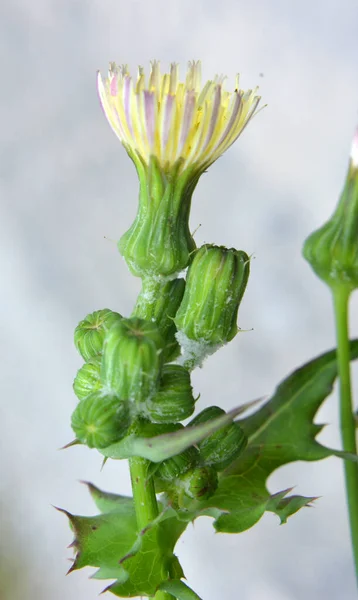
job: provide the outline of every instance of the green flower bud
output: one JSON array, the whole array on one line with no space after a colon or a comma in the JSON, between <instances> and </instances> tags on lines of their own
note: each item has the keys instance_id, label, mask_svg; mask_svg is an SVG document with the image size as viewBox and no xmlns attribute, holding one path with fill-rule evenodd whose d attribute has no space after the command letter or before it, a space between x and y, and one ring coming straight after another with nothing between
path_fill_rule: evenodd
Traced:
<instances>
[{"instance_id":1,"label":"green flower bud","mask_svg":"<svg viewBox=\"0 0 358 600\"><path fill-rule=\"evenodd\" d=\"M179 477L179 481L176 482L176 485L181 487L187 497L197 500L205 500L212 496L218 487L218 477L215 468L203 466L192 469Z\"/></svg>"},{"instance_id":2,"label":"green flower bud","mask_svg":"<svg viewBox=\"0 0 358 600\"><path fill-rule=\"evenodd\" d=\"M303 249L303 256L308 261L318 277L327 283L332 289L341 286L345 287L350 292L358 287L358 128L353 142L349 166L344 187L337 207L331 218L321 227L310 235L305 242Z\"/></svg>"},{"instance_id":3,"label":"green flower bud","mask_svg":"<svg viewBox=\"0 0 358 600\"><path fill-rule=\"evenodd\" d=\"M119 313L113 312L108 309L103 309L90 314L83 320L79 324L75 329L74 338L75 345L78 351L84 359L86 361L101 353L106 333L114 323L118 322L122 318Z\"/></svg>"},{"instance_id":4,"label":"green flower bud","mask_svg":"<svg viewBox=\"0 0 358 600\"><path fill-rule=\"evenodd\" d=\"M189 372L184 367L177 365L164 365L159 389L156 393L146 404L146 412L151 421L158 423L173 423L181 421L191 416L194 411L195 405L195 401L193 396Z\"/></svg>"},{"instance_id":5,"label":"green flower bud","mask_svg":"<svg viewBox=\"0 0 358 600\"><path fill-rule=\"evenodd\" d=\"M221 471L228 467L243 451L247 444L247 437L237 422L225 426L209 436L199 443L198 446L200 453L200 462L207 466L213 466L217 471ZM191 421L189 426L195 426L214 419L226 413L220 407L212 406L204 410Z\"/></svg>"},{"instance_id":6,"label":"green flower bud","mask_svg":"<svg viewBox=\"0 0 358 600\"><path fill-rule=\"evenodd\" d=\"M162 365L163 340L155 324L138 318L123 319L112 327L105 338L101 371L101 380L106 390L121 398L139 402L145 401L153 395L158 388Z\"/></svg>"},{"instance_id":7,"label":"green flower bud","mask_svg":"<svg viewBox=\"0 0 358 600\"><path fill-rule=\"evenodd\" d=\"M179 272L187 267L191 254L195 248L195 243L191 235L188 222L192 195L200 174L195 175L190 168L183 173L179 173L181 162L177 161L177 168L167 172L159 166L157 159L152 156L148 164L142 163L136 157L135 161L140 181L139 207L135 221L130 228L121 238L118 244L119 251L125 259L132 273L140 277L169 277Z\"/></svg>"},{"instance_id":8,"label":"green flower bud","mask_svg":"<svg viewBox=\"0 0 358 600\"><path fill-rule=\"evenodd\" d=\"M173 457L162 462L159 466L155 473L156 477L165 481L172 481L192 468L198 463L199 453L197 449L192 446L181 453Z\"/></svg>"},{"instance_id":9,"label":"green flower bud","mask_svg":"<svg viewBox=\"0 0 358 600\"><path fill-rule=\"evenodd\" d=\"M238 330L236 321L239 306L245 290L249 275L249 258L245 252L211 245L204 245L195 254L193 261L189 267L184 297L174 320L178 330L177 337L182 349L184 364L188 361L193 366L202 363L203 358L212 353L219 347L233 339Z\"/></svg>"},{"instance_id":10,"label":"green flower bud","mask_svg":"<svg viewBox=\"0 0 358 600\"><path fill-rule=\"evenodd\" d=\"M94 392L81 402L77 406L72 415L72 427L75 434L80 441L89 447L101 449L119 440L126 435L130 422L130 417L129 404L112 395L104 395L100 392Z\"/></svg>"},{"instance_id":11,"label":"green flower bud","mask_svg":"<svg viewBox=\"0 0 358 600\"><path fill-rule=\"evenodd\" d=\"M100 375L101 363L101 354L91 359L78 370L73 386L74 391L79 400L83 400L84 399L93 392L98 391L101 387Z\"/></svg>"},{"instance_id":12,"label":"green flower bud","mask_svg":"<svg viewBox=\"0 0 358 600\"><path fill-rule=\"evenodd\" d=\"M154 322L157 326L165 342L164 359L165 362L170 362L176 358L180 353L180 348L175 336L177 330L174 322L174 318L182 300L185 287L185 283L184 279L176 279L165 282L158 281L151 279L144 279L142 283L142 289L137 301L133 314L138 317Z\"/></svg>"}]
</instances>

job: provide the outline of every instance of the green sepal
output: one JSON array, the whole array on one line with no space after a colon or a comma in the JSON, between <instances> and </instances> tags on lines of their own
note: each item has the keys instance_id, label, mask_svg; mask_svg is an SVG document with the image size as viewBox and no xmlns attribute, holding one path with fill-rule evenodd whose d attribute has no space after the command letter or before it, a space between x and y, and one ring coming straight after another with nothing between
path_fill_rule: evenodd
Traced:
<instances>
[{"instance_id":1,"label":"green sepal","mask_svg":"<svg viewBox=\"0 0 358 600\"><path fill-rule=\"evenodd\" d=\"M72 428L78 439L90 448L95 448L100 449L110 445L124 437L126 434L130 425L131 419L129 403L120 399L116 396L108 394L103 394L101 391L92 393L78 404L72 415L71 422Z\"/></svg>"},{"instance_id":2,"label":"green sepal","mask_svg":"<svg viewBox=\"0 0 358 600\"><path fill-rule=\"evenodd\" d=\"M75 330L74 337L75 345L78 351L84 359L86 361L102 353L104 340L106 333L111 327L115 323L121 320L121 315L108 309L103 309L94 312L86 316L78 325Z\"/></svg>"},{"instance_id":3,"label":"green sepal","mask_svg":"<svg viewBox=\"0 0 358 600\"><path fill-rule=\"evenodd\" d=\"M191 416L195 408L195 401L191 384L190 375L189 371L180 365L164 365L162 373L159 388L152 398L147 400L145 412L146 416L155 423L173 423L182 421Z\"/></svg>"},{"instance_id":4,"label":"green sepal","mask_svg":"<svg viewBox=\"0 0 358 600\"><path fill-rule=\"evenodd\" d=\"M143 277L171 277L186 268L188 264L192 253L196 246L189 229L189 218L192 195L200 174L191 169L179 174L181 161L178 161L177 168L172 168L169 172L165 172L159 165L157 159L152 156L149 165L141 163L138 157L133 158L136 166L140 181L140 190L138 211L135 220L129 230L123 235L118 243L118 249L126 261L130 270L136 276Z\"/></svg>"},{"instance_id":5,"label":"green sepal","mask_svg":"<svg viewBox=\"0 0 358 600\"><path fill-rule=\"evenodd\" d=\"M101 380L104 387L121 398L130 400L138 403L143 402L154 394L158 388L163 359L162 351L164 344L161 334L155 324L136 317L128 319L123 319L112 327L105 339L101 369Z\"/></svg>"},{"instance_id":6,"label":"green sepal","mask_svg":"<svg viewBox=\"0 0 358 600\"><path fill-rule=\"evenodd\" d=\"M101 389L100 371L101 369L101 355L97 355L86 362L78 371L73 384L74 391L79 400L82 400L92 393Z\"/></svg>"}]
</instances>

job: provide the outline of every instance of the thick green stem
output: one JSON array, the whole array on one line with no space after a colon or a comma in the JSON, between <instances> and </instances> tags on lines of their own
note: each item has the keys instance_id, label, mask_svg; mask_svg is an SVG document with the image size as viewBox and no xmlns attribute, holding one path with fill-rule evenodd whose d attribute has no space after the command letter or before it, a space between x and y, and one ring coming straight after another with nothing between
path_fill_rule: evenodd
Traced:
<instances>
[{"instance_id":1,"label":"thick green stem","mask_svg":"<svg viewBox=\"0 0 358 600\"><path fill-rule=\"evenodd\" d=\"M151 462L139 457L133 457L129 461L133 496L136 514L138 530L142 530L157 517L159 513L153 478L148 476L148 469ZM143 281L142 291L139 296L135 307L131 316L136 316L143 318L151 319L154 305L165 283L147 279ZM158 591L152 600L173 600L173 596L163 591Z\"/></svg>"},{"instance_id":2,"label":"thick green stem","mask_svg":"<svg viewBox=\"0 0 358 600\"><path fill-rule=\"evenodd\" d=\"M337 346L337 356L340 385L340 424L343 450L357 455L356 432L355 420L353 412L351 386L349 339L348 310L350 290L342 287L337 287L333 292L335 319L336 324ZM358 582L358 464L347 460L344 464L347 502L353 551L357 580Z\"/></svg>"},{"instance_id":3,"label":"thick green stem","mask_svg":"<svg viewBox=\"0 0 358 600\"><path fill-rule=\"evenodd\" d=\"M139 530L143 529L158 516L158 506L155 493L154 483L152 478L148 477L148 473L149 461L139 457L134 457L129 460L133 495L137 520L137 525ZM159 591L155 595L154 600L173 600L173 597L165 592Z\"/></svg>"}]
</instances>

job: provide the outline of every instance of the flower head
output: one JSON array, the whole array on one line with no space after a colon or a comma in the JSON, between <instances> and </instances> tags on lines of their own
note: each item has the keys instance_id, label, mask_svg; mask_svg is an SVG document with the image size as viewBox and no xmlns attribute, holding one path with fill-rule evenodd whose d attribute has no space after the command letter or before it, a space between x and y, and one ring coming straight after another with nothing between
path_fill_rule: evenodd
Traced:
<instances>
[{"instance_id":1,"label":"flower head","mask_svg":"<svg viewBox=\"0 0 358 600\"><path fill-rule=\"evenodd\" d=\"M234 143L254 114L260 99L257 93L257 89L245 91L239 89L239 79L237 75L235 91L229 92L224 90L224 77L218 76L201 86L201 65L199 61L189 63L185 82L180 81L178 65L172 64L169 72L161 76L159 62L152 61L151 70L147 83L143 68L139 67L137 81L134 82L126 66L119 67L111 62L108 77L103 79L98 73L98 91L105 114L112 128L134 161L138 158L148 166L151 157L155 157L162 169L167 172L175 165L181 173L190 166L200 173L216 160Z\"/></svg>"},{"instance_id":2,"label":"flower head","mask_svg":"<svg viewBox=\"0 0 358 600\"><path fill-rule=\"evenodd\" d=\"M344 287L350 292L358 288L358 154L358 127L353 138L347 174L341 196L334 212L330 219L321 227L315 231L306 239L303 249L304 256L318 276L333 289Z\"/></svg>"}]
</instances>

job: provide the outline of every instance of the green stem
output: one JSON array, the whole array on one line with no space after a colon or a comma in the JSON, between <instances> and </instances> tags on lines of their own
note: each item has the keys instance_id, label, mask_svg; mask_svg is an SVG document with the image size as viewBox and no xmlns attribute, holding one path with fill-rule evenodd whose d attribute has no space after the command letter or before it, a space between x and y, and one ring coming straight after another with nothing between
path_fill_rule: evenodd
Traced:
<instances>
[{"instance_id":1,"label":"green stem","mask_svg":"<svg viewBox=\"0 0 358 600\"><path fill-rule=\"evenodd\" d=\"M340 424L343 450L357 455L356 432L355 420L353 412L351 386L349 337L348 310L350 290L341 286L333 290L334 309L336 326L337 346L337 355L340 391ZM358 467L357 463L346 460L344 462L346 493L352 544L357 579L358 581Z\"/></svg>"},{"instance_id":2,"label":"green stem","mask_svg":"<svg viewBox=\"0 0 358 600\"><path fill-rule=\"evenodd\" d=\"M158 516L159 513L153 478L148 476L148 469L151 462L139 457L133 457L129 461L132 489L137 521L137 525L139 530L143 529ZM142 281L142 290L139 296L134 310L132 316L150 319L152 315L153 308L164 283L148 279ZM173 596L163 591L158 591L152 600L173 600Z\"/></svg>"},{"instance_id":3,"label":"green stem","mask_svg":"<svg viewBox=\"0 0 358 600\"><path fill-rule=\"evenodd\" d=\"M134 457L129 460L133 495L137 520L137 525L139 530L143 529L159 515L158 508L153 479L154 478L148 477L148 473L149 461L139 457Z\"/></svg>"},{"instance_id":4,"label":"green stem","mask_svg":"<svg viewBox=\"0 0 358 600\"><path fill-rule=\"evenodd\" d=\"M143 529L159 515L158 507L153 480L148 474L149 461L139 457L134 457L129 460L133 495L137 520L137 525L139 530ZM173 600L173 596L162 591L158 591L153 600Z\"/></svg>"}]
</instances>

